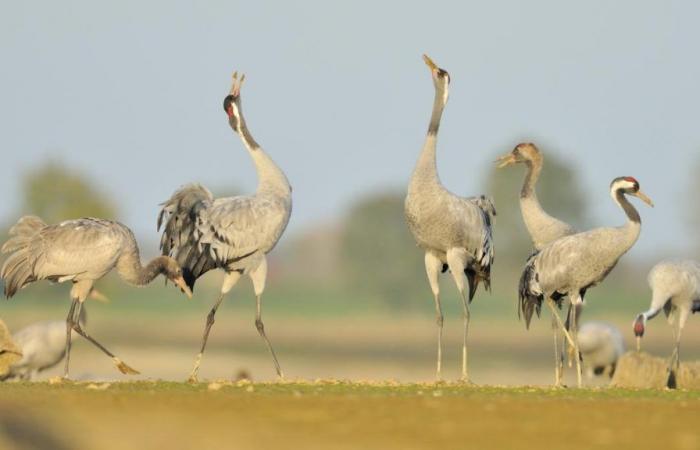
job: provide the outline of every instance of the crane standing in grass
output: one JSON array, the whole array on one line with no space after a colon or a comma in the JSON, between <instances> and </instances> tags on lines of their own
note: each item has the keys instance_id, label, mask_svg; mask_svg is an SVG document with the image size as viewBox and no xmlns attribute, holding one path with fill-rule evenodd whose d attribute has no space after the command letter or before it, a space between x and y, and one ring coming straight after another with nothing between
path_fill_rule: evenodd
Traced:
<instances>
[{"instance_id":1,"label":"crane standing in grass","mask_svg":"<svg viewBox=\"0 0 700 450\"><path fill-rule=\"evenodd\" d=\"M534 312L540 313L542 302L546 302L557 321L560 329L574 349L574 354L579 356L575 314L577 305L581 304L587 290L603 281L620 259L637 242L641 229L641 219L638 212L625 196L630 195L638 197L652 207L652 201L641 192L638 181L631 177L618 177L611 182L610 193L612 198L625 213L628 221L624 226L598 228L560 238L546 246L538 253L532 256L527 263L520 280L519 289L519 311L525 318L527 328ZM557 313L555 305L562 301L565 296L573 306L572 313L571 329L567 332ZM577 381L578 387L582 385L580 358L576 357Z\"/></svg>"},{"instance_id":2,"label":"crane standing in grass","mask_svg":"<svg viewBox=\"0 0 700 450\"><path fill-rule=\"evenodd\" d=\"M656 317L662 310L673 328L674 343L674 349L669 360L667 387L675 389L680 360L679 354L681 334L690 313L700 312L700 264L690 260L669 260L660 263L653 267L648 276L648 281L652 291L652 299L650 307L647 311L640 313L634 321L633 328L637 341L637 348L639 352L641 340L645 332L647 320Z\"/></svg>"},{"instance_id":3,"label":"crane standing in grass","mask_svg":"<svg viewBox=\"0 0 700 450\"><path fill-rule=\"evenodd\" d=\"M436 66L431 59L424 55L424 60L430 69L435 89L434 105L425 143L410 181L405 202L405 214L408 226L417 243L425 252L425 263L427 275L434 298L438 327L437 380L441 379L443 314L440 301L438 277L440 272L449 269L458 288L463 304L463 323L462 380L469 383L467 341L470 318L469 304L473 298L479 282L483 282L486 288L490 289L490 271L494 255L491 221L495 211L492 202L484 197L462 198L448 191L440 182L436 165L436 140L442 114L448 98L450 76L446 71ZM466 274L469 290L468 297L464 280Z\"/></svg>"},{"instance_id":4,"label":"crane standing in grass","mask_svg":"<svg viewBox=\"0 0 700 450\"><path fill-rule=\"evenodd\" d=\"M118 222L93 218L70 220L49 226L36 216L23 216L9 231L10 238L2 247L2 252L10 254L2 266L0 276L5 284L5 294L8 299L13 296L23 287L38 280L49 280L55 282L73 282L70 294L72 301L65 327L65 355L64 377L68 377L72 331L76 332L89 341L110 357L123 374L138 374L138 372L123 362L82 329L79 320L83 303L92 291L94 283L113 269L126 281L132 285L141 286L148 284L157 276L161 274L172 281L191 298L191 291L184 281L181 269L173 258L164 256L156 257L144 267L141 263L138 246L130 229Z\"/></svg>"},{"instance_id":5,"label":"crane standing in grass","mask_svg":"<svg viewBox=\"0 0 700 450\"><path fill-rule=\"evenodd\" d=\"M527 171L520 194L520 206L523 219L536 251L540 251L548 244L560 238L576 233L577 231L574 227L548 214L542 207L536 194L536 185L541 173L543 165L543 156L537 147L531 143L520 143L511 152L497 159L498 169L515 164L523 164L527 167ZM555 364L555 386L561 386L563 371L563 359L558 347L559 335L558 319L552 316L552 326L554 342ZM570 309L567 321L567 329L572 316Z\"/></svg>"},{"instance_id":6,"label":"crane standing in grass","mask_svg":"<svg viewBox=\"0 0 700 450\"><path fill-rule=\"evenodd\" d=\"M256 300L256 328L267 345L279 377L284 377L271 343L265 333L261 315L261 299L265 286L267 271L266 254L273 249L288 224L292 208L291 187L284 173L263 150L253 138L248 129L242 111L240 91L244 78L234 74L233 86L223 105L231 127L240 137L255 165L259 182L255 195L214 199L209 190L198 184L187 185L177 191L164 203L158 219L158 230L164 224L161 246L163 254L173 256L182 266L187 285L192 289L197 278L212 269L219 268L226 272L219 296L207 317L200 350L189 378L189 382L196 382L199 368L216 312L224 297L245 274L252 279Z\"/></svg>"}]
</instances>

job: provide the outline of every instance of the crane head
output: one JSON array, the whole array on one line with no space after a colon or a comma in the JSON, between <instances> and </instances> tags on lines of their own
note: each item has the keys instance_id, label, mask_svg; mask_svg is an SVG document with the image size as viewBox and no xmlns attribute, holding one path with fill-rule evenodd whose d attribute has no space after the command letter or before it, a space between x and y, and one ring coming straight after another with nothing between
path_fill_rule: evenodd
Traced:
<instances>
[{"instance_id":1,"label":"crane head","mask_svg":"<svg viewBox=\"0 0 700 450\"><path fill-rule=\"evenodd\" d=\"M530 161L536 161L541 160L541 155L537 147L531 143L520 143L509 153L500 157L495 161L498 165L497 168L502 168L513 164L522 163L526 163Z\"/></svg>"},{"instance_id":2,"label":"crane head","mask_svg":"<svg viewBox=\"0 0 700 450\"><path fill-rule=\"evenodd\" d=\"M653 201L645 194L640 189L639 182L634 177L628 176L623 177L619 177L613 180L611 184L611 193L621 191L626 194L634 196L640 199L648 205L654 207Z\"/></svg>"},{"instance_id":3,"label":"crane head","mask_svg":"<svg viewBox=\"0 0 700 450\"><path fill-rule=\"evenodd\" d=\"M162 258L165 262L162 267L162 272L165 277L169 280L173 282L188 298L192 299L192 292L190 288L187 284L184 279L182 270L180 266L174 259L167 256L163 256Z\"/></svg>"},{"instance_id":4,"label":"crane head","mask_svg":"<svg viewBox=\"0 0 700 450\"><path fill-rule=\"evenodd\" d=\"M238 77L238 73L234 71L232 86L229 93L225 98L223 102L223 107L228 116L230 121L236 121L236 128L239 121L240 113L240 90L245 78L245 74Z\"/></svg>"},{"instance_id":5,"label":"crane head","mask_svg":"<svg viewBox=\"0 0 700 450\"><path fill-rule=\"evenodd\" d=\"M431 58L424 54L423 59L426 65L430 68L434 84L436 89L443 92L443 102L446 103L448 96L448 90L451 79L449 73L445 70L439 67L433 62Z\"/></svg>"},{"instance_id":6,"label":"crane head","mask_svg":"<svg viewBox=\"0 0 700 450\"><path fill-rule=\"evenodd\" d=\"M635 335L636 341L637 352L639 352L641 348L641 338L643 337L645 330L645 326L646 318L643 314L639 314L635 320L633 324L633 330Z\"/></svg>"}]
</instances>

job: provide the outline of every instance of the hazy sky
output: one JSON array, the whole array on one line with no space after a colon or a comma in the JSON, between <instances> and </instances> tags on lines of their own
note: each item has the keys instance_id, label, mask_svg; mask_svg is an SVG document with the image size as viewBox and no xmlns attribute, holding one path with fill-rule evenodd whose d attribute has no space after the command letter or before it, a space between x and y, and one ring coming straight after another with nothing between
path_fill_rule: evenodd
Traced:
<instances>
[{"instance_id":1,"label":"hazy sky","mask_svg":"<svg viewBox=\"0 0 700 450\"><path fill-rule=\"evenodd\" d=\"M684 203L699 201L690 181L690 165L700 158L700 115L699 2L601 1L374 2L281 2L72 1L4 2L0 19L0 144L3 166L0 217L19 214L19 175L44 159L54 157L91 174L121 205L124 220L142 240L155 238L156 206L185 182L198 181L215 188L235 186L250 192L256 185L255 171L243 146L230 129L221 106L234 68L248 74L242 98L251 132L287 173L295 190L291 229L337 216L358 196L377 188L405 186L423 141L434 93L429 73L419 56L425 51L452 74L451 95L440 133L438 162L442 180L452 191L470 196L481 190L484 176L496 153L505 153L521 140L538 142L544 151L557 152L577 165L595 214L592 223L619 224L624 219L607 194L609 182L618 175L633 175L657 205L652 211L639 203L644 223L637 254L667 256L679 251L689 230L681 224ZM522 176L521 171L509 171L502 176Z\"/></svg>"}]
</instances>

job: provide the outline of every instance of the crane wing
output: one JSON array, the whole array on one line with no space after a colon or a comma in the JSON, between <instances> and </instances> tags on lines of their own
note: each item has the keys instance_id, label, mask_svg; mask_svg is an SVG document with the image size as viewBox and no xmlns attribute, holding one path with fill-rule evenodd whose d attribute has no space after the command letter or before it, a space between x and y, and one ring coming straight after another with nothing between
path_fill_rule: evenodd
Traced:
<instances>
[{"instance_id":1,"label":"crane wing","mask_svg":"<svg viewBox=\"0 0 700 450\"><path fill-rule=\"evenodd\" d=\"M199 244L200 235L198 225L202 220L200 213L205 218L204 212L213 204L213 196L207 188L197 183L193 183L184 186L175 192L167 201L163 203L157 219L157 230L163 229L160 244L161 253L175 258L183 270L183 276L188 285L192 289L197 278L212 269L216 267L216 263L204 249Z\"/></svg>"},{"instance_id":2,"label":"crane wing","mask_svg":"<svg viewBox=\"0 0 700 450\"><path fill-rule=\"evenodd\" d=\"M115 222L93 218L85 218L65 221L54 225L35 226L34 230L26 227L27 219L23 217L11 231L11 238L3 247L3 252L11 252L2 269L2 277L5 281L5 292L8 297L25 285L37 280L46 279L59 282L69 280L84 274L97 278L112 269L119 255L125 234L130 232L124 226Z\"/></svg>"}]
</instances>

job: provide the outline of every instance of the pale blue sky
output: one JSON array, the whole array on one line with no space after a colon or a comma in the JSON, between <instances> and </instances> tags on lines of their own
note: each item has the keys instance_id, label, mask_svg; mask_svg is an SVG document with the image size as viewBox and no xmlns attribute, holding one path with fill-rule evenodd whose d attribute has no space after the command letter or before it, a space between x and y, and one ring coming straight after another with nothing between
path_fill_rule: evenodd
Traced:
<instances>
[{"instance_id":1,"label":"pale blue sky","mask_svg":"<svg viewBox=\"0 0 700 450\"><path fill-rule=\"evenodd\" d=\"M576 163L594 209L591 223L618 224L623 220L606 193L612 177L634 175L658 206L653 210L640 206L644 223L638 254L667 256L679 251L689 230L681 225L683 200L697 202L695 189L690 193L690 163L700 158L700 62L698 55L700 5L694 2L594 1L509 1L477 2L307 2L45 1L4 2L0 16L0 146L3 156L0 217L18 214L18 176L45 158L55 157L92 174L123 208L123 221L132 226L141 240L154 239L157 205L181 184L196 180L215 187L234 185L249 191L255 188L255 174L244 148L229 128L221 104L234 68L248 74L243 96L249 125L256 138L286 171L294 187L293 229L337 216L359 195L376 188L405 186L422 143L432 102L432 83L420 56L425 51L452 74L451 95L441 130L438 158L442 181L454 192L471 196L482 189L483 176L495 153L507 152L520 140L534 141Z\"/></svg>"}]
</instances>

